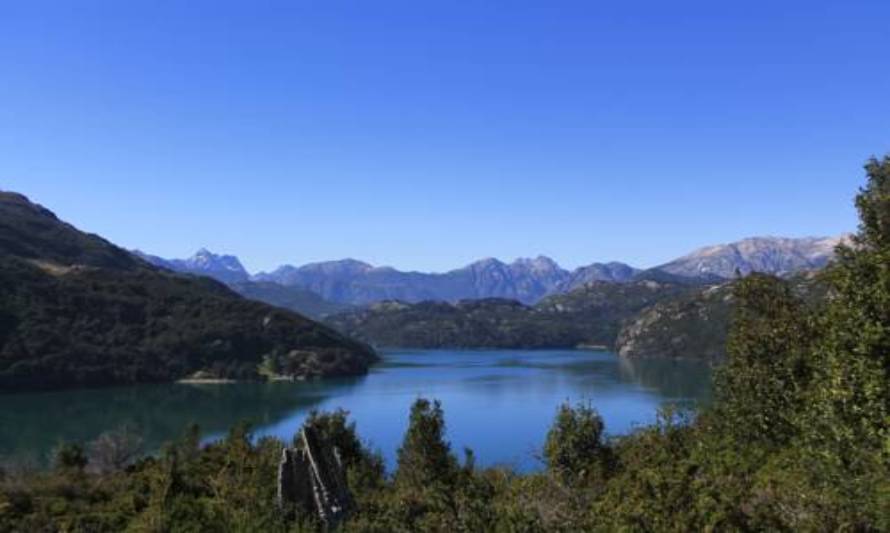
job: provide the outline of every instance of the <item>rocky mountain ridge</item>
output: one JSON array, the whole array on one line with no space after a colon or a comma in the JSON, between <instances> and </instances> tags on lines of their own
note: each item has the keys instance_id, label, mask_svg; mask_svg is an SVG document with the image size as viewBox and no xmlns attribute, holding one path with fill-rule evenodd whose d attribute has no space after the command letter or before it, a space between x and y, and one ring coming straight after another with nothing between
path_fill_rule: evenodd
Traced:
<instances>
[{"instance_id":1,"label":"rocky mountain ridge","mask_svg":"<svg viewBox=\"0 0 890 533\"><path fill-rule=\"evenodd\" d=\"M682 284L709 284L731 279L739 273L759 272L783 276L824 267L832 259L835 246L846 239L844 235L836 237L807 238L755 237L732 243L706 247L654 268L641 270L621 262L596 263L567 271L549 257L520 258L508 263L492 258L483 259L460 268L441 273L406 272L390 267L378 267L353 259L312 263L301 266L285 265L273 271L249 275L235 256L216 255L204 249L188 260L170 260L144 254L139 255L154 264L178 271L210 276L236 287L245 287L250 281L264 283L264 290L253 292L270 295L275 285L304 289L335 305L364 305L387 300L397 300L410 303L432 300L455 302L468 299L505 298L532 305L551 295L567 293L592 282L604 281L622 283L645 279Z\"/></svg>"},{"instance_id":2,"label":"rocky mountain ridge","mask_svg":"<svg viewBox=\"0 0 890 533\"><path fill-rule=\"evenodd\" d=\"M297 285L316 292L330 301L360 305L391 299L413 302L437 300L454 302L465 299L492 298L510 298L526 303L533 303L548 295L585 282L596 280L627 281L636 270L626 265L590 265L584 273L578 274L563 269L553 260L544 256L533 258L522 258L506 263L494 258L482 259L461 268L442 273L403 272L390 267L376 267L352 259L311 264L300 267L284 266L272 272L257 274L254 279L288 285Z\"/></svg>"},{"instance_id":3,"label":"rocky mountain ridge","mask_svg":"<svg viewBox=\"0 0 890 533\"><path fill-rule=\"evenodd\" d=\"M136 250L133 253L152 264L178 272L207 276L228 284L250 281L250 275L236 256L215 254L202 247L192 256L186 259L166 259Z\"/></svg>"},{"instance_id":4,"label":"rocky mountain ridge","mask_svg":"<svg viewBox=\"0 0 890 533\"><path fill-rule=\"evenodd\" d=\"M735 278L736 272L746 274L757 272L782 276L805 271L822 269L834 255L834 248L841 243L849 241L849 233L834 237L816 237L794 238L772 237L754 237L731 243L704 247L655 268L675 275L688 276L714 275L727 279Z\"/></svg>"}]
</instances>

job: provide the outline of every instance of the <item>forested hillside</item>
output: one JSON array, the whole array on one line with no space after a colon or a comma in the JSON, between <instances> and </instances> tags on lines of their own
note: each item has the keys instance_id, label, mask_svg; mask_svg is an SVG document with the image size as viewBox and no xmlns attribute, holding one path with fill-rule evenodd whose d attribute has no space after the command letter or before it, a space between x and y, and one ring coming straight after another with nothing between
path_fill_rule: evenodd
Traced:
<instances>
[{"instance_id":1,"label":"forested hillside","mask_svg":"<svg viewBox=\"0 0 890 533\"><path fill-rule=\"evenodd\" d=\"M689 286L649 281L618 283L598 281L586 284L568 293L551 296L531 307L513 300L497 299L467 300L452 304L444 302L422 302L414 304L393 301L380 303L328 317L326 322L346 334L380 347L461 348L545 348L593 345L612 348L622 322L652 303L691 290Z\"/></svg>"},{"instance_id":2,"label":"forested hillside","mask_svg":"<svg viewBox=\"0 0 890 533\"><path fill-rule=\"evenodd\" d=\"M261 303L246 300L216 281L163 271L100 238L81 232L56 218L51 212L14 193L0 193L0 350L0 390L44 388L165 381L189 377L251 379L260 377L261 363L281 374L298 377L364 373L375 357L372 350L302 316Z\"/></svg>"}]
</instances>

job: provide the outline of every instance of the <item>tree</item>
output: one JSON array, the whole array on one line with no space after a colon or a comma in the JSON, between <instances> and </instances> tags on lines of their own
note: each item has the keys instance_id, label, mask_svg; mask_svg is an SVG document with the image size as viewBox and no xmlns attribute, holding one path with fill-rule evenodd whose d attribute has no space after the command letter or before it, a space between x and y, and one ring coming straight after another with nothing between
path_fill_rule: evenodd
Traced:
<instances>
[{"instance_id":1,"label":"tree","mask_svg":"<svg viewBox=\"0 0 890 533\"><path fill-rule=\"evenodd\" d=\"M548 468L557 478L565 483L571 483L601 477L609 471L613 459L611 450L604 442L604 423L597 411L589 404L578 404L575 408L565 402L558 409L555 421L548 433L544 448L544 456Z\"/></svg>"},{"instance_id":2,"label":"tree","mask_svg":"<svg viewBox=\"0 0 890 533\"><path fill-rule=\"evenodd\" d=\"M715 375L716 413L715 419L725 434L735 436L735 444L756 442L773 445L783 445L794 435L793 418L801 408L805 391L812 372L808 349L814 334L807 322L808 309L794 295L788 282L772 276L754 273L737 281L733 293L735 309L727 346L728 359Z\"/></svg>"},{"instance_id":3,"label":"tree","mask_svg":"<svg viewBox=\"0 0 890 533\"><path fill-rule=\"evenodd\" d=\"M865 165L867 182L855 199L861 222L851 244L838 246L836 262L825 271L824 278L830 289L825 311L816 319L816 327L821 333L812 352L816 370L800 418L799 473L795 478L804 491L809 491L823 512L817 516L831 524L849 528L890 527L890 378L890 157L872 159Z\"/></svg>"},{"instance_id":4,"label":"tree","mask_svg":"<svg viewBox=\"0 0 890 533\"><path fill-rule=\"evenodd\" d=\"M445 440L445 424L443 411L439 402L420 398L412 405L408 427L402 445L397 451L397 468L394 478L394 505L387 506L394 511L392 518L394 523L407 530L455 530L458 526L458 519L456 495L461 476L457 460L451 451L450 443Z\"/></svg>"},{"instance_id":5,"label":"tree","mask_svg":"<svg viewBox=\"0 0 890 533\"><path fill-rule=\"evenodd\" d=\"M82 446L74 443L61 443L52 451L52 460L53 466L57 469L65 471L82 471L86 466L88 462L86 455Z\"/></svg>"},{"instance_id":6,"label":"tree","mask_svg":"<svg viewBox=\"0 0 890 533\"><path fill-rule=\"evenodd\" d=\"M838 248L838 260L825 274L832 290L827 311L819 325L826 333L817 350L820 366L818 386L813 389L810 423L815 424L828 440L823 441L839 452L852 449L883 449L890 455L890 157L884 157L882 161L872 159L865 165L868 181L855 198L860 217L860 226L851 246L843 245Z\"/></svg>"},{"instance_id":7,"label":"tree","mask_svg":"<svg viewBox=\"0 0 890 533\"><path fill-rule=\"evenodd\" d=\"M404 489L422 491L432 486L451 485L458 471L457 460L451 452L450 444L445 439L445 428L444 413L438 400L432 402L423 398L418 398L412 406L408 428L401 447L397 451L398 466L395 475L395 482L397 486Z\"/></svg>"}]
</instances>

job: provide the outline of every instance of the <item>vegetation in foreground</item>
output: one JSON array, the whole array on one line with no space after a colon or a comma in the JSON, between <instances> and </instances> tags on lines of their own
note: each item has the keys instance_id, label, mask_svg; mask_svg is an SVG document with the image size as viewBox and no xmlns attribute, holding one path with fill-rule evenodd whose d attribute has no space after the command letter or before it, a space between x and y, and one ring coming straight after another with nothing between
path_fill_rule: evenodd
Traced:
<instances>
[{"instance_id":1,"label":"vegetation in foreground","mask_svg":"<svg viewBox=\"0 0 890 533\"><path fill-rule=\"evenodd\" d=\"M890 158L867 164L869 182L856 198L862 224L852 246L840 248L838 262L822 274L830 295L817 307L805 305L784 280L751 274L735 286L736 309L726 364L717 371L716 402L693 419L667 410L657 424L622 438L607 440L601 418L588 406L560 406L544 447L545 471L529 475L475 467L471 451L460 461L444 438L444 413L439 403L421 399L414 404L394 474L386 476L379 456L362 444L344 413L318 414L307 422L340 450L357 507L342 527L345 531L587 531L610 530L673 531L706 530L880 531L890 529ZM309 516L295 523L285 522L275 503L275 471L282 443L268 438L253 442L244 428L236 428L223 441L201 448L195 432L166 447L159 456L132 461L132 439L123 432L105 437L85 450L73 445L59 447L53 471L40 474L6 467L0 482L0 531L306 531L318 528Z\"/></svg>"}]
</instances>

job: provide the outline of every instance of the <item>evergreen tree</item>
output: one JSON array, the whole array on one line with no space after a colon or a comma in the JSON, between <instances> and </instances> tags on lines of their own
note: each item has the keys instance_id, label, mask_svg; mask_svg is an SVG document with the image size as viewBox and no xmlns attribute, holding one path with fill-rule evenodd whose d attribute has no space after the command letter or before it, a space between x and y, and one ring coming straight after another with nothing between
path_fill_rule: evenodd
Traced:
<instances>
[{"instance_id":1,"label":"evergreen tree","mask_svg":"<svg viewBox=\"0 0 890 533\"><path fill-rule=\"evenodd\" d=\"M601 477L608 472L612 461L611 449L604 443L604 423L597 411L590 404L580 404L574 407L565 402L558 409L554 423L547 435L544 450L544 456L548 468L561 482L570 483Z\"/></svg>"},{"instance_id":2,"label":"evergreen tree","mask_svg":"<svg viewBox=\"0 0 890 533\"><path fill-rule=\"evenodd\" d=\"M444 414L438 399L432 402L424 398L420 398L412 405L408 428L401 447L397 451L398 466L395 475L395 481L398 487L409 490L422 491L436 485L451 485L458 471L457 460L451 451L450 444L445 439L445 427Z\"/></svg>"}]
</instances>

